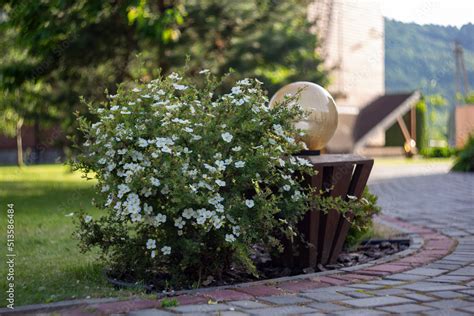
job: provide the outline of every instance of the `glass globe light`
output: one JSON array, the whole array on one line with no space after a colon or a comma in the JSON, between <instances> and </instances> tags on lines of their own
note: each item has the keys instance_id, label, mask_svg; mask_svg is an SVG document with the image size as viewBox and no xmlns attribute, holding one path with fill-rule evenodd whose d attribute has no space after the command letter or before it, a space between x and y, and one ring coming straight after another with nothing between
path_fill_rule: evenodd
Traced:
<instances>
[{"instance_id":1,"label":"glass globe light","mask_svg":"<svg viewBox=\"0 0 474 316\"><path fill-rule=\"evenodd\" d=\"M309 150L317 150L321 149L327 144L334 134L338 123L338 115L335 102L329 92L322 87L314 83L301 81L288 84L277 91L270 100L270 107L283 101L286 95L294 96L299 92L298 104L302 109L308 113L307 117L295 123L296 127L304 131L305 135L301 138L306 144Z\"/></svg>"}]
</instances>

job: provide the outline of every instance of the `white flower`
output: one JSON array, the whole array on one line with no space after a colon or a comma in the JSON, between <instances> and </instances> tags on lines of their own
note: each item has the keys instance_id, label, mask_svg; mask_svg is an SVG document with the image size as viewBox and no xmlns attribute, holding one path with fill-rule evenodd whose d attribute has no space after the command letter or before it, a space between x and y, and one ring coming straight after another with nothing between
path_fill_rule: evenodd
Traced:
<instances>
[{"instance_id":1,"label":"white flower","mask_svg":"<svg viewBox=\"0 0 474 316\"><path fill-rule=\"evenodd\" d=\"M183 217L178 217L174 222L174 226L180 229L184 228L185 222L182 218Z\"/></svg>"},{"instance_id":2,"label":"white flower","mask_svg":"<svg viewBox=\"0 0 474 316\"><path fill-rule=\"evenodd\" d=\"M186 85L174 84L173 83L173 87L177 90L186 90L188 87Z\"/></svg>"},{"instance_id":3,"label":"white flower","mask_svg":"<svg viewBox=\"0 0 474 316\"><path fill-rule=\"evenodd\" d=\"M283 188L284 191L290 191L291 188L290 185L284 185Z\"/></svg>"},{"instance_id":4,"label":"white flower","mask_svg":"<svg viewBox=\"0 0 474 316\"><path fill-rule=\"evenodd\" d=\"M225 142L230 143L232 141L233 137L230 133L226 132L222 134L221 135L222 138Z\"/></svg>"},{"instance_id":5,"label":"white flower","mask_svg":"<svg viewBox=\"0 0 474 316\"><path fill-rule=\"evenodd\" d=\"M245 162L243 161L236 161L238 162L234 162L236 163L234 164L236 168L243 168L245 166Z\"/></svg>"},{"instance_id":6,"label":"white flower","mask_svg":"<svg viewBox=\"0 0 474 316\"><path fill-rule=\"evenodd\" d=\"M174 72L172 72L168 77L171 79L176 81L181 80L181 76L178 74Z\"/></svg>"},{"instance_id":7,"label":"white flower","mask_svg":"<svg viewBox=\"0 0 474 316\"><path fill-rule=\"evenodd\" d=\"M84 222L87 223L91 222L93 218L89 215L86 215L84 218Z\"/></svg>"},{"instance_id":8,"label":"white flower","mask_svg":"<svg viewBox=\"0 0 474 316\"><path fill-rule=\"evenodd\" d=\"M155 250L152 250L151 253L151 258L153 258L157 255L156 254Z\"/></svg>"},{"instance_id":9,"label":"white flower","mask_svg":"<svg viewBox=\"0 0 474 316\"><path fill-rule=\"evenodd\" d=\"M218 168L219 171L225 171L226 167L226 163L225 162L221 160L217 160L215 163Z\"/></svg>"},{"instance_id":10,"label":"white flower","mask_svg":"<svg viewBox=\"0 0 474 316\"><path fill-rule=\"evenodd\" d=\"M312 166L311 162L306 159L298 157L296 157L298 163L303 166L307 166L312 167Z\"/></svg>"},{"instance_id":11,"label":"white flower","mask_svg":"<svg viewBox=\"0 0 474 316\"><path fill-rule=\"evenodd\" d=\"M218 186L223 187L226 185L226 182L218 179L219 180L215 180L215 182Z\"/></svg>"},{"instance_id":12,"label":"white flower","mask_svg":"<svg viewBox=\"0 0 474 316\"><path fill-rule=\"evenodd\" d=\"M240 226L233 226L232 229L234 235L238 237L240 234Z\"/></svg>"},{"instance_id":13,"label":"white flower","mask_svg":"<svg viewBox=\"0 0 474 316\"><path fill-rule=\"evenodd\" d=\"M152 206L147 204L148 203L145 203L143 209L146 215L147 213L148 215L152 213L153 209L153 207Z\"/></svg>"},{"instance_id":14,"label":"white flower","mask_svg":"<svg viewBox=\"0 0 474 316\"><path fill-rule=\"evenodd\" d=\"M148 146L148 142L144 139L143 138L139 138L138 141L138 146L143 148Z\"/></svg>"},{"instance_id":15,"label":"white flower","mask_svg":"<svg viewBox=\"0 0 474 316\"><path fill-rule=\"evenodd\" d=\"M148 239L146 244L146 248L149 249L156 249L156 240L152 239Z\"/></svg>"},{"instance_id":16,"label":"white flower","mask_svg":"<svg viewBox=\"0 0 474 316\"><path fill-rule=\"evenodd\" d=\"M103 187L102 185L101 192L108 192L110 190L110 186L108 185L104 185Z\"/></svg>"},{"instance_id":17,"label":"white flower","mask_svg":"<svg viewBox=\"0 0 474 316\"><path fill-rule=\"evenodd\" d=\"M132 212L131 217L132 222L139 222L143 219L142 218L141 214L137 213L133 213Z\"/></svg>"},{"instance_id":18,"label":"white flower","mask_svg":"<svg viewBox=\"0 0 474 316\"><path fill-rule=\"evenodd\" d=\"M123 204L125 208L128 212L130 214L136 214L140 212L140 200L138 195L134 193L129 193L127 197L127 199Z\"/></svg>"},{"instance_id":19,"label":"white flower","mask_svg":"<svg viewBox=\"0 0 474 316\"><path fill-rule=\"evenodd\" d=\"M236 239L234 235L232 234L226 234L225 236L225 240L230 243L234 242Z\"/></svg>"},{"instance_id":20,"label":"white flower","mask_svg":"<svg viewBox=\"0 0 474 316\"><path fill-rule=\"evenodd\" d=\"M251 200L247 199L245 202L245 203L248 208L252 208L255 204L253 200Z\"/></svg>"},{"instance_id":21,"label":"white flower","mask_svg":"<svg viewBox=\"0 0 474 316\"><path fill-rule=\"evenodd\" d=\"M142 90L138 88L135 88L131 90L134 92L139 92Z\"/></svg>"},{"instance_id":22,"label":"white flower","mask_svg":"<svg viewBox=\"0 0 474 316\"><path fill-rule=\"evenodd\" d=\"M161 249L161 251L163 254L164 255L170 255L171 251L171 247L167 246L163 246Z\"/></svg>"},{"instance_id":23,"label":"white flower","mask_svg":"<svg viewBox=\"0 0 474 316\"><path fill-rule=\"evenodd\" d=\"M232 94L238 94L242 92L240 87L238 86L236 86L232 88L231 91Z\"/></svg>"},{"instance_id":24,"label":"white flower","mask_svg":"<svg viewBox=\"0 0 474 316\"><path fill-rule=\"evenodd\" d=\"M284 132L282 126L279 124L274 124L273 127L273 129L275 133L276 134L280 136L284 136Z\"/></svg>"},{"instance_id":25,"label":"white flower","mask_svg":"<svg viewBox=\"0 0 474 316\"><path fill-rule=\"evenodd\" d=\"M162 194L167 195L170 191L169 187L167 186L169 185L165 185L161 191L160 191Z\"/></svg>"},{"instance_id":26,"label":"white flower","mask_svg":"<svg viewBox=\"0 0 474 316\"><path fill-rule=\"evenodd\" d=\"M125 184L119 184L121 185L117 185L119 186L117 187L119 191L118 190L117 196L118 198L122 198L124 194L128 193L130 190L130 188Z\"/></svg>"},{"instance_id":27,"label":"white flower","mask_svg":"<svg viewBox=\"0 0 474 316\"><path fill-rule=\"evenodd\" d=\"M233 147L232 150L232 151L237 152L238 152L242 149L241 148L240 146L235 146L237 147Z\"/></svg>"},{"instance_id":28,"label":"white flower","mask_svg":"<svg viewBox=\"0 0 474 316\"><path fill-rule=\"evenodd\" d=\"M302 196L301 192L299 190L295 190L294 194L291 197L292 200L294 201L298 201Z\"/></svg>"},{"instance_id":29,"label":"white flower","mask_svg":"<svg viewBox=\"0 0 474 316\"><path fill-rule=\"evenodd\" d=\"M155 216L155 220L156 226L158 226L162 223L165 223L167 218L166 215L162 214L158 214Z\"/></svg>"},{"instance_id":30,"label":"white flower","mask_svg":"<svg viewBox=\"0 0 474 316\"><path fill-rule=\"evenodd\" d=\"M280 167L284 167L285 165L285 161L283 159L279 158L278 160Z\"/></svg>"},{"instance_id":31,"label":"white flower","mask_svg":"<svg viewBox=\"0 0 474 316\"><path fill-rule=\"evenodd\" d=\"M204 69L200 71L199 70L199 74L205 74L210 72L210 70L208 69Z\"/></svg>"},{"instance_id":32,"label":"white flower","mask_svg":"<svg viewBox=\"0 0 474 316\"><path fill-rule=\"evenodd\" d=\"M183 210L182 216L187 219L191 219L195 214L194 210L191 208L187 208Z\"/></svg>"},{"instance_id":33,"label":"white flower","mask_svg":"<svg viewBox=\"0 0 474 316\"><path fill-rule=\"evenodd\" d=\"M161 183L160 180L154 177L152 177L151 176L150 181L152 185L157 187L160 186Z\"/></svg>"}]
</instances>

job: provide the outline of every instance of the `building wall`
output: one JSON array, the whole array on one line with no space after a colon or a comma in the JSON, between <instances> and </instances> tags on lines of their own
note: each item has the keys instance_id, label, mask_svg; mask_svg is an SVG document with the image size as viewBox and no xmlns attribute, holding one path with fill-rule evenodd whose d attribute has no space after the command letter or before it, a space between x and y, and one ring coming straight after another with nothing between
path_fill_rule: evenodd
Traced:
<instances>
[{"instance_id":1,"label":"building wall","mask_svg":"<svg viewBox=\"0 0 474 316\"><path fill-rule=\"evenodd\" d=\"M469 137L469 135L474 135L474 105L462 105L456 107L455 112L455 121L456 131L455 133L456 137L455 142L456 140L456 148L462 148L465 144Z\"/></svg>"},{"instance_id":2,"label":"building wall","mask_svg":"<svg viewBox=\"0 0 474 316\"><path fill-rule=\"evenodd\" d=\"M310 7L310 18L317 18L317 26L316 30L323 41L322 53L325 59L325 66L330 72L331 83L328 88L335 97L338 104L344 106L362 107L375 97L385 94L384 83L384 21L379 0L340 0L334 1L320 0Z\"/></svg>"},{"instance_id":3,"label":"building wall","mask_svg":"<svg viewBox=\"0 0 474 316\"><path fill-rule=\"evenodd\" d=\"M335 1L327 0L317 0L310 6L309 19L315 19L317 26L315 30L322 41L322 48L320 52L325 61L325 68L329 71L330 79L329 91L334 97L340 111L349 108L359 109L363 107L375 98L385 93L384 80L384 20L381 9L381 2L377 0L339 0ZM383 130L368 141L368 146L383 146L385 141L385 134ZM347 128L345 125L337 128ZM333 147L337 144L332 143Z\"/></svg>"}]
</instances>

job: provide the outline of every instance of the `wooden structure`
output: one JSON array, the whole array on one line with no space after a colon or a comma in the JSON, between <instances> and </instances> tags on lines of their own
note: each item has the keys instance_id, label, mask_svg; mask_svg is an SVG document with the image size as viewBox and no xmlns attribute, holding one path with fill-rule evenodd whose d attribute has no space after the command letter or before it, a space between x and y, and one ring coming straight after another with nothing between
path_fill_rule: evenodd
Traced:
<instances>
[{"instance_id":1,"label":"wooden structure","mask_svg":"<svg viewBox=\"0 0 474 316\"><path fill-rule=\"evenodd\" d=\"M331 210L325 214L315 209L307 212L304 218L299 225L299 229L310 246L299 245L299 252L297 256L293 256L292 247L288 247L284 255L284 261L287 266L298 266L302 268L316 268L318 264L328 264L335 263L342 249L350 227L350 223L336 210ZM373 159L368 158L356 155L321 155L319 156L305 156L303 157L309 159L318 173L309 180L313 187L324 190L333 188L330 191L331 196L337 196L346 197L350 195L360 198L363 192L369 177L373 164Z\"/></svg>"}]
</instances>

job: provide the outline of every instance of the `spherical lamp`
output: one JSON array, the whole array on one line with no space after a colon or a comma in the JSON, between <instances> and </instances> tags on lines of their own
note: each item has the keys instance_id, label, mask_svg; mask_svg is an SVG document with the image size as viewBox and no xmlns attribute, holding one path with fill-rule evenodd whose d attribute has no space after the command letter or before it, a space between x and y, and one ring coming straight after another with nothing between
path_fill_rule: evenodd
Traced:
<instances>
[{"instance_id":1,"label":"spherical lamp","mask_svg":"<svg viewBox=\"0 0 474 316\"><path fill-rule=\"evenodd\" d=\"M294 96L299 93L299 97L297 101L299 105L308 115L303 119L295 123L295 126L305 132L305 135L301 138L306 144L309 150L320 150L327 144L334 134L338 123L338 115L335 102L329 92L322 87L314 83L301 81L302 82L296 82L286 85L276 92L269 102L271 107L283 101L286 95Z\"/></svg>"}]
</instances>

